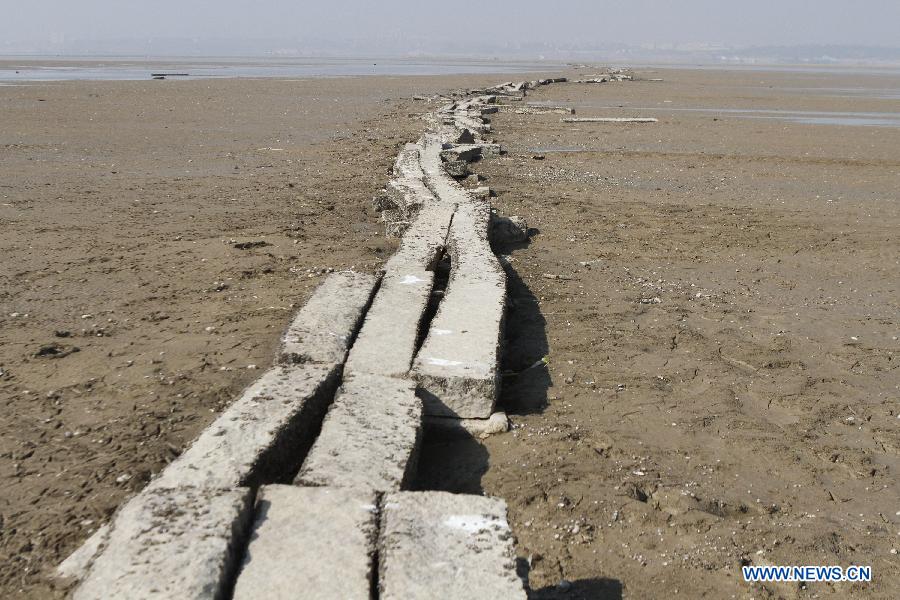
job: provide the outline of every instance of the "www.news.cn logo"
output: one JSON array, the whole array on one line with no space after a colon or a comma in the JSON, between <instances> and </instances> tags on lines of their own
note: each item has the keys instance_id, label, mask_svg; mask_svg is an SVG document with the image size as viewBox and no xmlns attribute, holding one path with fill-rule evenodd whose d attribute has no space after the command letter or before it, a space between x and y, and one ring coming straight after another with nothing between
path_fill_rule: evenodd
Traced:
<instances>
[{"instance_id":1,"label":"www.news.cn logo","mask_svg":"<svg viewBox=\"0 0 900 600\"><path fill-rule=\"evenodd\" d=\"M871 566L850 566L845 568L838 566L744 566L742 569L744 580L748 582L870 582L872 577L872 571Z\"/></svg>"}]
</instances>

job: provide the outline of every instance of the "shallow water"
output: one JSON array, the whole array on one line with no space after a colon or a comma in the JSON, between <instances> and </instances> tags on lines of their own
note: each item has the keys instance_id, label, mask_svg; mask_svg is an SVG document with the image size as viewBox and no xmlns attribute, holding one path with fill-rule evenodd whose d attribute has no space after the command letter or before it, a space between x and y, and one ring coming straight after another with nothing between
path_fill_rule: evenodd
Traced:
<instances>
[{"instance_id":1,"label":"shallow water","mask_svg":"<svg viewBox=\"0 0 900 600\"><path fill-rule=\"evenodd\" d=\"M862 116L857 116L843 117L839 116L829 117L814 117L794 116L774 117L737 115L740 118L749 118L778 119L802 124L819 125L855 126L874 127L887 127L896 128L900 127L900 115L896 118L873 118Z\"/></svg>"},{"instance_id":2,"label":"shallow water","mask_svg":"<svg viewBox=\"0 0 900 600\"><path fill-rule=\"evenodd\" d=\"M895 76L900 75L900 66L892 65L843 65L761 64L731 64L727 63L715 64L699 64L683 65L659 63L648 63L641 65L635 65L636 68L678 69L704 71L735 71L758 72L783 72L807 74L836 75L886 75Z\"/></svg>"},{"instance_id":3,"label":"shallow water","mask_svg":"<svg viewBox=\"0 0 900 600\"><path fill-rule=\"evenodd\" d=\"M841 98L855 98L885 100L900 100L900 88L850 87L783 87L778 90L803 95L817 95ZM771 89L766 87L757 86L752 89L765 90Z\"/></svg>"},{"instance_id":4,"label":"shallow water","mask_svg":"<svg viewBox=\"0 0 900 600\"><path fill-rule=\"evenodd\" d=\"M900 128L900 112L812 111L777 109L703 107L634 106L627 104L611 105L607 103L580 102L574 106L576 110L585 108L596 109L620 109L625 108L636 111L647 111L639 116L654 116L654 113L666 113L691 112L712 115L726 115L738 118L779 120L802 124L819 125L885 127Z\"/></svg>"},{"instance_id":5,"label":"shallow water","mask_svg":"<svg viewBox=\"0 0 900 600\"><path fill-rule=\"evenodd\" d=\"M437 75L529 72L560 68L558 63L446 60L360 59L316 58L288 60L237 60L232 62L214 61L209 62L180 60L168 61L107 61L86 59L72 64L37 65L23 61L19 66L13 60L6 61L6 66L0 67L0 82L31 82L85 80L145 80L150 78L152 73L187 73L188 77L169 77L169 79L232 78L295 78L373 75Z\"/></svg>"}]
</instances>

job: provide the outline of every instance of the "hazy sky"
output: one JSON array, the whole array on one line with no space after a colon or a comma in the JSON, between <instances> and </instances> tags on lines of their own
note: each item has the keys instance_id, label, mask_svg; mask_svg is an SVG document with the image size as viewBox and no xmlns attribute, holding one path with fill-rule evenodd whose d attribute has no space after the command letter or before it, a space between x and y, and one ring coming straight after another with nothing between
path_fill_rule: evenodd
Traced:
<instances>
[{"instance_id":1,"label":"hazy sky","mask_svg":"<svg viewBox=\"0 0 900 600\"><path fill-rule=\"evenodd\" d=\"M857 44L900 46L900 0L499 0L430 2L419 0L0 0L4 4L0 21L0 46L25 43L38 45L52 41L164 38L168 37L236 39L327 39L337 42L356 39L417 39L506 42L522 41L639 44L662 43L717 42L736 45Z\"/></svg>"}]
</instances>

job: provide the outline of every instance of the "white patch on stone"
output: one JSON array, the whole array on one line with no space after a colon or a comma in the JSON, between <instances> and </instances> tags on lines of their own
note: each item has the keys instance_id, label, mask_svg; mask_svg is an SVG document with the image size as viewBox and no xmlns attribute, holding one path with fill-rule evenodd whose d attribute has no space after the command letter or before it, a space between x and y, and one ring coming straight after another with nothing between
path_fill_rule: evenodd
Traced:
<instances>
[{"instance_id":1,"label":"white patch on stone","mask_svg":"<svg viewBox=\"0 0 900 600\"><path fill-rule=\"evenodd\" d=\"M436 335L448 335L453 333L453 331L452 330L436 328L431 331Z\"/></svg>"},{"instance_id":2,"label":"white patch on stone","mask_svg":"<svg viewBox=\"0 0 900 600\"><path fill-rule=\"evenodd\" d=\"M445 359L437 358L429 358L425 360L427 360L428 364L438 366L458 366L464 364L460 361L454 361Z\"/></svg>"},{"instance_id":3,"label":"white patch on stone","mask_svg":"<svg viewBox=\"0 0 900 600\"><path fill-rule=\"evenodd\" d=\"M405 275L399 283L403 285L412 285L426 281L414 275Z\"/></svg>"},{"instance_id":4,"label":"white patch on stone","mask_svg":"<svg viewBox=\"0 0 900 600\"><path fill-rule=\"evenodd\" d=\"M499 526L499 527L508 528L508 524L504 521L486 518L482 515L472 514L474 515L451 515L443 522L444 526L454 529L462 530L470 534L474 534L484 530Z\"/></svg>"}]
</instances>

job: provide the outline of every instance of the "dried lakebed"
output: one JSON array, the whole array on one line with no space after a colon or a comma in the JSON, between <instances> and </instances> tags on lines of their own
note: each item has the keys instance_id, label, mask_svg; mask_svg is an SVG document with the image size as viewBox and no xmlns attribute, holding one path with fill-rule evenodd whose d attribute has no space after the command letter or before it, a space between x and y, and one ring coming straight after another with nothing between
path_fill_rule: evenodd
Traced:
<instances>
[{"instance_id":1,"label":"dried lakebed","mask_svg":"<svg viewBox=\"0 0 900 600\"><path fill-rule=\"evenodd\" d=\"M406 492L415 469L424 418L459 422L452 430L505 431L505 416L493 415L499 388L499 359L506 299L505 274L489 245L491 232L515 232L514 220L493 219L507 226L493 229L490 202L453 180L467 176L467 164L479 157L499 154L499 147L481 139L491 129L484 116L500 94L521 98L529 84L504 84L449 104L432 116L428 133L416 144L407 146L398 158L390 188L397 192L379 201L390 232L401 235L400 248L377 277L342 271L330 276L298 314L283 339L280 363L255 382L173 463L118 511L112 521L60 566L59 575L79 579L74 598L149 597L161 591L168 597L213 598L233 593L235 597L288 597L293 591L287 576L307 571L318 573L306 590L307 597L333 597L332 580L344 578L345 597L423 598L437 592L443 597L525 597L525 583L516 572L512 540L502 500L439 492ZM344 561L326 553L291 552L321 535L359 542L342 549ZM269 521L274 518L296 523L297 536L286 536ZM437 267L447 258L450 271L437 294ZM421 564L410 564L408 556L427 557ZM295 477L295 487L277 485ZM335 516L322 522L325 511Z\"/></svg>"}]
</instances>

